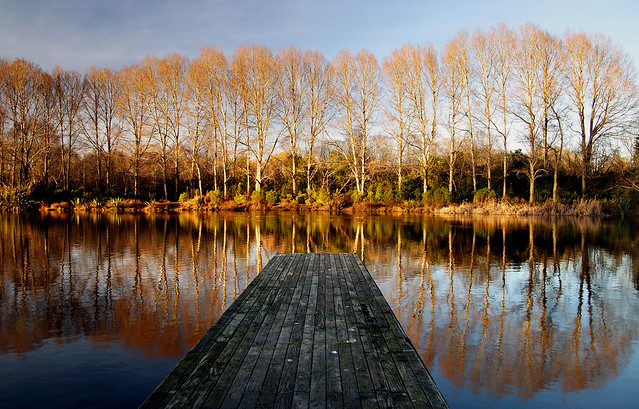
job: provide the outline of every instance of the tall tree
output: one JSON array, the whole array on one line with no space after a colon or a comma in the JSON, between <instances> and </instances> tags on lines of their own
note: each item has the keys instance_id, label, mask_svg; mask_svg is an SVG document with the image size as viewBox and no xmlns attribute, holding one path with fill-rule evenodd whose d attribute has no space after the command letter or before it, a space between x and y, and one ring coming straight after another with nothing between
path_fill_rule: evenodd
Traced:
<instances>
[{"instance_id":1,"label":"tall tree","mask_svg":"<svg viewBox=\"0 0 639 409\"><path fill-rule=\"evenodd\" d=\"M58 130L56 120L56 103L54 81L50 74L43 73L41 85L42 89L42 121L43 125L42 134L42 180L46 188L49 187L51 169L51 165L55 157L55 146L57 146Z\"/></svg>"},{"instance_id":2,"label":"tall tree","mask_svg":"<svg viewBox=\"0 0 639 409\"><path fill-rule=\"evenodd\" d=\"M3 153L7 152L11 161L11 182L14 187L24 187L33 182L31 173L33 164L36 159L39 148L38 140L42 126L43 90L42 84L43 74L40 68L35 64L22 59L16 59L5 65L0 86L0 92L3 96L3 112L9 120L11 127L9 131L12 136L8 143L3 143Z\"/></svg>"},{"instance_id":3,"label":"tall tree","mask_svg":"<svg viewBox=\"0 0 639 409\"><path fill-rule=\"evenodd\" d=\"M175 187L174 195L176 199L179 192L179 170L181 146L180 142L185 104L185 80L188 64L186 58L176 54L170 54L160 60L153 57L147 57L144 61L144 67L146 74L146 82L151 93L148 99L150 106L149 110L154 123L156 134L158 138L163 177L164 198L168 200L168 189L167 185L170 148L173 150Z\"/></svg>"},{"instance_id":4,"label":"tall tree","mask_svg":"<svg viewBox=\"0 0 639 409\"><path fill-rule=\"evenodd\" d=\"M84 76L86 84L86 89L83 107L83 110L86 117L83 123L83 129L86 141L92 147L95 152L97 178L96 179L96 188L101 191L102 185L102 154L104 150L104 144L100 127L101 123L101 117L100 112L103 99L103 87L101 74L95 66L91 66L87 71Z\"/></svg>"},{"instance_id":5,"label":"tall tree","mask_svg":"<svg viewBox=\"0 0 639 409\"><path fill-rule=\"evenodd\" d=\"M460 67L458 48L458 44L450 42L444 46L442 57L442 62L443 88L448 105L448 117L449 136L448 163L449 169L448 188L451 193L454 187L454 172L457 155L461 142L458 134L458 130L461 118L461 114L464 88L463 85L463 73Z\"/></svg>"},{"instance_id":6,"label":"tall tree","mask_svg":"<svg viewBox=\"0 0 639 409\"><path fill-rule=\"evenodd\" d=\"M529 179L529 203L534 202L535 182L544 169L540 165L540 152L542 140L539 135L539 118L542 103L539 90L540 66L540 54L539 50L544 33L536 26L529 23L521 26L515 56L515 74L517 79L516 83L517 87L515 95L513 114L520 120L525 127L525 131L522 136L524 142L528 147L527 159L528 165L526 174Z\"/></svg>"},{"instance_id":7,"label":"tall tree","mask_svg":"<svg viewBox=\"0 0 639 409\"><path fill-rule=\"evenodd\" d=\"M307 192L311 191L312 177L313 155L314 149L318 136L325 131L328 124L331 118L331 109L333 102L332 98L334 89L332 68L328 61L322 54L315 50L307 50L304 54L304 75L306 79L306 87L304 88L306 103L306 116L308 125L307 140L306 178L307 180Z\"/></svg>"},{"instance_id":8,"label":"tall tree","mask_svg":"<svg viewBox=\"0 0 639 409\"><path fill-rule=\"evenodd\" d=\"M397 185L398 191L401 195L402 190L404 159L408 145L408 141L413 113L410 109L409 100L410 92L409 87L410 81L409 77L410 71L410 50L413 46L405 45L398 49L394 50L389 57L385 57L382 65L385 83L388 94L387 106L385 110L389 123L389 130L395 142L395 146L397 150Z\"/></svg>"},{"instance_id":9,"label":"tall tree","mask_svg":"<svg viewBox=\"0 0 639 409\"><path fill-rule=\"evenodd\" d=\"M507 194L508 146L508 115L509 111L508 104L511 86L513 66L513 60L512 56L515 45L515 34L504 24L502 23L497 26L492 26L490 32L491 50L496 66L495 79L495 83L499 100L499 107L501 111L501 129L496 126L496 131L503 137L503 180L502 195L504 198Z\"/></svg>"},{"instance_id":10,"label":"tall tree","mask_svg":"<svg viewBox=\"0 0 639 409\"><path fill-rule=\"evenodd\" d=\"M179 195L180 175L179 169L180 167L181 145L180 139L182 135L185 106L186 84L186 78L189 64L186 58L175 53L171 53L159 61L159 69L161 88L164 95L167 109L166 114L170 125L169 129L173 145L174 172L175 184L175 199Z\"/></svg>"},{"instance_id":11,"label":"tall tree","mask_svg":"<svg viewBox=\"0 0 639 409\"><path fill-rule=\"evenodd\" d=\"M362 197L365 191L365 182L367 178L368 146L374 114L376 110L379 96L379 67L373 54L366 50L361 50L357 55L353 56L346 50L341 50L333 61L336 89L336 103L340 118L340 126L346 137L347 146L337 143L335 145L346 160L355 179L357 194Z\"/></svg>"},{"instance_id":12,"label":"tall tree","mask_svg":"<svg viewBox=\"0 0 639 409\"><path fill-rule=\"evenodd\" d=\"M303 122L306 114L306 94L304 91L307 86L306 76L304 70L304 55L302 51L292 46L288 48L279 50L276 57L276 63L280 70L280 74L277 78L276 90L278 98L278 115L281 122L289 144L291 156L291 168L290 173L292 185L292 193L294 197L297 196L297 161L299 140Z\"/></svg>"},{"instance_id":13,"label":"tall tree","mask_svg":"<svg viewBox=\"0 0 639 409\"><path fill-rule=\"evenodd\" d=\"M142 159L147 150L151 140L151 131L149 121L149 101L150 95L146 88L149 84L145 81L145 73L142 65L137 64L123 68L119 71L118 75L120 79L121 91L118 95L118 99L117 104L119 116L123 119L123 123L132 136L133 174L134 183L133 192L134 196L138 197L140 193L140 172L142 163Z\"/></svg>"},{"instance_id":14,"label":"tall tree","mask_svg":"<svg viewBox=\"0 0 639 409\"><path fill-rule=\"evenodd\" d=\"M467 127L466 131L470 145L471 162L473 186L473 192L477 192L477 171L476 148L475 136L473 128L473 124L474 120L473 115L473 100L474 71L473 62L471 58L468 37L467 33L462 29L450 43L449 50L453 55L456 67L459 73L463 95L463 100L462 104Z\"/></svg>"},{"instance_id":15,"label":"tall tree","mask_svg":"<svg viewBox=\"0 0 639 409\"><path fill-rule=\"evenodd\" d=\"M162 174L163 196L165 200L168 200L168 177L169 155L169 132L170 124L168 102L166 97L161 91L161 86L159 76L159 62L157 58L151 56L147 56L142 63L141 67L144 73L144 86L149 115L153 123L153 136L157 138L158 145L156 148L159 155Z\"/></svg>"},{"instance_id":16,"label":"tall tree","mask_svg":"<svg viewBox=\"0 0 639 409\"><path fill-rule=\"evenodd\" d=\"M188 102L186 106L188 129L188 138L185 144L186 151L189 155L191 164L191 173L197 175L198 190L200 195L204 195L203 188L201 167L199 163L201 152L207 140L213 154L214 158L217 158L217 140L209 141L215 138L206 137L212 133L217 135L218 129L208 110L211 94L209 86L208 87L211 76L207 58L202 58L202 54L191 62L186 79L187 97ZM214 181L215 189L217 190L217 165L214 159Z\"/></svg>"},{"instance_id":17,"label":"tall tree","mask_svg":"<svg viewBox=\"0 0 639 409\"><path fill-rule=\"evenodd\" d=\"M247 148L252 154L256 162L255 177L255 191L260 192L263 184L264 170L279 140L280 133L274 133L272 125L277 113L278 101L276 90L276 86L280 72L270 49L263 46L252 46L248 47L241 47L236 50L235 57L244 68L242 72L246 75L241 79L241 94L247 110L247 116L251 137L247 142Z\"/></svg>"},{"instance_id":18,"label":"tall tree","mask_svg":"<svg viewBox=\"0 0 639 409\"><path fill-rule=\"evenodd\" d=\"M80 112L83 102L86 83L80 74L74 71L68 71L57 66L53 69L52 76L54 80L56 95L56 110L61 138L62 178L64 190L69 190L70 186L71 168L71 163L73 155L73 149L80 131L81 123Z\"/></svg>"},{"instance_id":19,"label":"tall tree","mask_svg":"<svg viewBox=\"0 0 639 409\"><path fill-rule=\"evenodd\" d=\"M541 127L543 140L544 168L548 170L550 158L548 154L554 152L553 175L553 201L557 201L558 181L558 173L564 146L564 135L562 122L565 115L566 109L559 105L562 88L561 62L562 46L559 40L547 32L542 32L539 41L539 87L541 99L542 111ZM551 140L551 129L555 129L554 136Z\"/></svg>"},{"instance_id":20,"label":"tall tree","mask_svg":"<svg viewBox=\"0 0 639 409\"><path fill-rule=\"evenodd\" d=\"M120 133L116 125L116 102L122 89L119 82L117 73L108 68L99 69L92 66L85 75L86 86L84 104L85 109L90 125L90 129L85 126L85 134L89 143L95 149L96 155L97 182L99 187L102 182L102 164L104 155L106 190L111 193L111 181L113 152L118 141Z\"/></svg>"},{"instance_id":21,"label":"tall tree","mask_svg":"<svg viewBox=\"0 0 639 409\"><path fill-rule=\"evenodd\" d=\"M5 105L5 97L4 84L6 75L7 75L9 63L6 59L0 57L0 184L5 184L6 150L5 131L8 114Z\"/></svg>"},{"instance_id":22,"label":"tall tree","mask_svg":"<svg viewBox=\"0 0 639 409\"><path fill-rule=\"evenodd\" d=\"M410 142L416 146L419 152L419 161L422 169L423 185L423 195L428 191L428 174L433 146L437 135L437 114L441 84L441 79L438 60L433 46L429 44L423 47L410 45L406 46L408 60L407 71L407 90L412 120L412 126L411 133L416 135L418 140L409 139Z\"/></svg>"},{"instance_id":23,"label":"tall tree","mask_svg":"<svg viewBox=\"0 0 639 409\"><path fill-rule=\"evenodd\" d=\"M497 67L495 59L495 55L492 50L492 46L490 34L484 33L478 28L472 36L473 53L477 64L477 70L479 86L478 92L482 107L482 113L481 117L486 134L488 151L487 160L487 185L488 189L492 189L492 169L493 143L492 124L494 120L495 108L495 100L496 94L495 79Z\"/></svg>"},{"instance_id":24,"label":"tall tree","mask_svg":"<svg viewBox=\"0 0 639 409\"><path fill-rule=\"evenodd\" d=\"M565 44L564 73L568 85L567 90L571 102L572 110L577 122L582 166L581 173L581 183L582 195L586 194L586 181L590 177L594 158L598 150L613 141L613 139L624 135L636 119L637 97L637 75L630 59L619 46L603 35L568 32L564 39Z\"/></svg>"}]
</instances>

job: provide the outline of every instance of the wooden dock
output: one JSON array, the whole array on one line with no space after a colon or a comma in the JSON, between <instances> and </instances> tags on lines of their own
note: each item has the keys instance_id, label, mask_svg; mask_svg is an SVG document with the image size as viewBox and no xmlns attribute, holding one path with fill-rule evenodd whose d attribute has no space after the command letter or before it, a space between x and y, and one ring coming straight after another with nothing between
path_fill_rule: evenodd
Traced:
<instances>
[{"instance_id":1,"label":"wooden dock","mask_svg":"<svg viewBox=\"0 0 639 409\"><path fill-rule=\"evenodd\" d=\"M168 407L245 408L448 408L446 402L367 269L356 254L276 254L222 316L140 407L147 408Z\"/></svg>"}]
</instances>

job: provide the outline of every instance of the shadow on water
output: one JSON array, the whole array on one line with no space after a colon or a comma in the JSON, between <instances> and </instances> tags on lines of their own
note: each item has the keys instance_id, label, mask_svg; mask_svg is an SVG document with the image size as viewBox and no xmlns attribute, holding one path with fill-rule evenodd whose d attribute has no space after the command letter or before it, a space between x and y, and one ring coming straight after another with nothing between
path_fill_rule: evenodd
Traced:
<instances>
[{"instance_id":1,"label":"shadow on water","mask_svg":"<svg viewBox=\"0 0 639 409\"><path fill-rule=\"evenodd\" d=\"M18 385L23 385L25 395L35 374L87 359L86 344L113 352L108 356L95 351L96 362L78 366L73 386L42 377L41 396L47 396L46 387L57 388L60 397L83 382L82 371L95 371L105 384L113 385L116 376L123 388L131 389L127 376L140 378L140 373L150 374L127 402L108 400L120 392L85 381L92 391L81 404L136 406L200 338L276 252L357 252L362 258L452 406L538 406L570 397L575 404L583 403L591 390L605 391L610 381L624 379L629 367L636 373L639 320L639 246L636 225L573 219L389 217L342 217L326 215L271 214L151 215L90 214L58 216L0 215L0 365L12 369L12 391L0 385L0 401L12 394L20 408ZM603 403L621 399L617 390L615 396L599 397ZM82 345L76 357L64 345ZM60 407L80 405L77 401L60 401ZM109 369L109 361L118 361L118 370Z\"/></svg>"}]
</instances>

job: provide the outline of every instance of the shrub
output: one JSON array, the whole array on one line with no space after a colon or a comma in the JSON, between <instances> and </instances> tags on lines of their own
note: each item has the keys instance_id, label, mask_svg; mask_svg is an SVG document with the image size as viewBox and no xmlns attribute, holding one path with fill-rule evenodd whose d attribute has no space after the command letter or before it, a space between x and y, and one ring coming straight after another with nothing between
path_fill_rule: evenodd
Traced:
<instances>
[{"instance_id":1,"label":"shrub","mask_svg":"<svg viewBox=\"0 0 639 409\"><path fill-rule=\"evenodd\" d=\"M222 200L222 193L218 190L213 190L206 193L206 200L213 206L218 206L221 204Z\"/></svg>"},{"instance_id":2,"label":"shrub","mask_svg":"<svg viewBox=\"0 0 639 409\"><path fill-rule=\"evenodd\" d=\"M260 191L253 191L253 193L251 195L251 202L254 204L260 204L264 202L264 194Z\"/></svg>"},{"instance_id":3,"label":"shrub","mask_svg":"<svg viewBox=\"0 0 639 409\"><path fill-rule=\"evenodd\" d=\"M179 195L179 199L178 199L180 202L184 202L188 200L189 200L189 194L188 192L184 192Z\"/></svg>"},{"instance_id":4,"label":"shrub","mask_svg":"<svg viewBox=\"0 0 639 409\"><path fill-rule=\"evenodd\" d=\"M429 205L435 207L442 207L450 205L451 201L451 194L447 188L438 188L427 191L423 197L423 201L425 205Z\"/></svg>"},{"instance_id":5,"label":"shrub","mask_svg":"<svg viewBox=\"0 0 639 409\"><path fill-rule=\"evenodd\" d=\"M404 201L404 206L408 208L410 208L419 207L420 203L418 200L413 199L409 199Z\"/></svg>"},{"instance_id":6,"label":"shrub","mask_svg":"<svg viewBox=\"0 0 639 409\"><path fill-rule=\"evenodd\" d=\"M247 202L247 196L241 193L237 193L234 197L234 201L238 204L243 204Z\"/></svg>"},{"instance_id":7,"label":"shrub","mask_svg":"<svg viewBox=\"0 0 639 409\"><path fill-rule=\"evenodd\" d=\"M627 188L623 189L621 188L614 191L611 202L612 212L622 218L629 217L635 215L639 209L639 190L635 188Z\"/></svg>"},{"instance_id":8,"label":"shrub","mask_svg":"<svg viewBox=\"0 0 639 409\"><path fill-rule=\"evenodd\" d=\"M310 200L307 194L305 193L299 192L295 199L295 200L297 204L303 204Z\"/></svg>"},{"instance_id":9,"label":"shrub","mask_svg":"<svg viewBox=\"0 0 639 409\"><path fill-rule=\"evenodd\" d=\"M110 199L107 204L108 207L112 208L119 209L123 207L125 202L124 201L122 198L116 197L111 199Z\"/></svg>"},{"instance_id":10,"label":"shrub","mask_svg":"<svg viewBox=\"0 0 639 409\"><path fill-rule=\"evenodd\" d=\"M491 189L486 188L482 188L475 192L473 202L476 203L491 203L496 201L497 196L495 191Z\"/></svg>"},{"instance_id":11,"label":"shrub","mask_svg":"<svg viewBox=\"0 0 639 409\"><path fill-rule=\"evenodd\" d=\"M327 188L324 187L320 188L313 188L308 191L308 202L316 202L321 205L330 204L331 198L330 192Z\"/></svg>"},{"instance_id":12,"label":"shrub","mask_svg":"<svg viewBox=\"0 0 639 409\"><path fill-rule=\"evenodd\" d=\"M375 191L374 200L377 202L387 203L386 204L395 202L395 193L392 185L388 182L382 182L377 184Z\"/></svg>"},{"instance_id":13,"label":"shrub","mask_svg":"<svg viewBox=\"0 0 639 409\"><path fill-rule=\"evenodd\" d=\"M267 204L267 205L272 206L279 200L279 196L278 192L273 190L270 190L265 193L264 198Z\"/></svg>"},{"instance_id":14,"label":"shrub","mask_svg":"<svg viewBox=\"0 0 639 409\"><path fill-rule=\"evenodd\" d=\"M13 188L8 186L0 187L0 207L6 208L23 209L29 205L29 194L25 188Z\"/></svg>"}]
</instances>

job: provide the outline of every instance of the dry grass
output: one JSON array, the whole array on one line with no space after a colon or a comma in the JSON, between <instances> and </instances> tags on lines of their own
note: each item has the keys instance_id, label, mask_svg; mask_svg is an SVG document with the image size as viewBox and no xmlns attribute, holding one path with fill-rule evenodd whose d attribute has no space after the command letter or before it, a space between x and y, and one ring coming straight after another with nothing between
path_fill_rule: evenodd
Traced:
<instances>
[{"instance_id":1,"label":"dry grass","mask_svg":"<svg viewBox=\"0 0 639 409\"><path fill-rule=\"evenodd\" d=\"M432 213L446 215L500 215L523 216L585 216L598 217L604 215L603 208L601 202L593 199L594 200L582 200L569 205L549 201L542 204L538 204L498 202L493 201L481 203L465 203L458 205L445 207L438 210L434 210Z\"/></svg>"}]
</instances>

